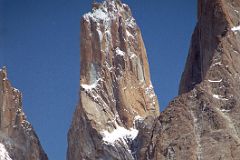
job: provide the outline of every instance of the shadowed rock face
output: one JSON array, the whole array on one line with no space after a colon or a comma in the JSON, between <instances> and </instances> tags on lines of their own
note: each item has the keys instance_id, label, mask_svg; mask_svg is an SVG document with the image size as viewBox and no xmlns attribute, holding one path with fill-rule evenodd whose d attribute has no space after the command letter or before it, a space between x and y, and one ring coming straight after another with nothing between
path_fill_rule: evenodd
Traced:
<instances>
[{"instance_id":1,"label":"shadowed rock face","mask_svg":"<svg viewBox=\"0 0 240 160\"><path fill-rule=\"evenodd\" d=\"M233 11L233 8L229 8L227 5L228 2L219 0L205 1L199 0L198 5L198 20L197 25L193 34L191 45L187 61L184 72L182 76L179 92L179 94L185 93L193 89L196 84L198 84L204 80L206 75L209 70L210 65L212 64L214 59L220 51L219 51L222 40L226 35L230 26L231 20L229 19L229 15L228 11Z\"/></svg>"},{"instance_id":2,"label":"shadowed rock face","mask_svg":"<svg viewBox=\"0 0 240 160\"><path fill-rule=\"evenodd\" d=\"M142 38L140 30L135 21L128 6L122 3L118 0L107 0L102 3L94 3L92 12L84 15L81 21L81 75L80 84L81 86L79 103L74 114L71 127L68 134L68 160L91 159L133 159L134 155L133 139L137 136L138 132L135 125L136 122L150 115L154 117L158 116L159 112L158 102L151 83L147 58L145 47Z\"/></svg>"},{"instance_id":3,"label":"shadowed rock face","mask_svg":"<svg viewBox=\"0 0 240 160\"><path fill-rule=\"evenodd\" d=\"M141 123L141 127L138 139L138 148L137 153L138 159L175 160L218 160L222 159L227 160L239 160L240 154L240 73L240 27L238 27L240 23L240 1L236 0L199 0L198 15L198 22L194 32L188 57L180 86L179 92L180 96L173 100L166 109L156 120L146 120Z\"/></svg>"},{"instance_id":4,"label":"shadowed rock face","mask_svg":"<svg viewBox=\"0 0 240 160\"><path fill-rule=\"evenodd\" d=\"M31 125L26 119L24 112L22 110L22 95L19 90L12 87L8 79L7 80L7 75L6 68L2 68L4 69L0 69L0 154L0 159L9 160L48 160L47 156L44 152L42 148L38 138Z\"/></svg>"}]
</instances>

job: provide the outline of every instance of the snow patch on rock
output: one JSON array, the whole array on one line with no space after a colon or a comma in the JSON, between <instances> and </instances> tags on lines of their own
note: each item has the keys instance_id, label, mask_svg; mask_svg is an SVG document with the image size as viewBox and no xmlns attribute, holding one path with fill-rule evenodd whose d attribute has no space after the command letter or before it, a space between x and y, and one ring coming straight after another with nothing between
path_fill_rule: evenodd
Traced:
<instances>
[{"instance_id":1,"label":"snow patch on rock","mask_svg":"<svg viewBox=\"0 0 240 160\"><path fill-rule=\"evenodd\" d=\"M215 63L210 67L220 66L223 64L221 62L217 62Z\"/></svg>"},{"instance_id":2,"label":"snow patch on rock","mask_svg":"<svg viewBox=\"0 0 240 160\"><path fill-rule=\"evenodd\" d=\"M102 21L108 19L108 13L104 10L101 8L94 10L92 13L90 12L84 15L84 18L87 19L91 18L93 21L98 22L102 20Z\"/></svg>"},{"instance_id":3,"label":"snow patch on rock","mask_svg":"<svg viewBox=\"0 0 240 160\"><path fill-rule=\"evenodd\" d=\"M228 99L223 97L224 96L213 94L213 98L216 98L217 99L226 101L230 99Z\"/></svg>"},{"instance_id":4,"label":"snow patch on rock","mask_svg":"<svg viewBox=\"0 0 240 160\"><path fill-rule=\"evenodd\" d=\"M240 31L240 26L236 26L230 29L235 32L236 31Z\"/></svg>"},{"instance_id":5,"label":"snow patch on rock","mask_svg":"<svg viewBox=\"0 0 240 160\"><path fill-rule=\"evenodd\" d=\"M222 79L218 80L208 80L209 82L214 83L218 83L222 82Z\"/></svg>"},{"instance_id":6,"label":"snow patch on rock","mask_svg":"<svg viewBox=\"0 0 240 160\"><path fill-rule=\"evenodd\" d=\"M89 84L81 84L81 86L84 90L89 91L90 91L97 87L97 86L100 80L101 82L102 80L100 77L99 79L94 82L95 83Z\"/></svg>"},{"instance_id":7,"label":"snow patch on rock","mask_svg":"<svg viewBox=\"0 0 240 160\"><path fill-rule=\"evenodd\" d=\"M224 109L220 109L221 112L230 112L231 110Z\"/></svg>"},{"instance_id":8,"label":"snow patch on rock","mask_svg":"<svg viewBox=\"0 0 240 160\"><path fill-rule=\"evenodd\" d=\"M125 55L125 52L119 49L119 47L117 47L116 50L116 55L123 56Z\"/></svg>"},{"instance_id":9,"label":"snow patch on rock","mask_svg":"<svg viewBox=\"0 0 240 160\"><path fill-rule=\"evenodd\" d=\"M102 133L103 135L103 141L108 144L114 145L117 141L123 141L124 143L129 140L134 140L137 136L139 131L138 130L133 128L127 129L118 125L117 125L116 129L111 132L107 131L103 131Z\"/></svg>"},{"instance_id":10,"label":"snow patch on rock","mask_svg":"<svg viewBox=\"0 0 240 160\"><path fill-rule=\"evenodd\" d=\"M239 53L239 52L235 50L232 51L237 54Z\"/></svg>"},{"instance_id":11,"label":"snow patch on rock","mask_svg":"<svg viewBox=\"0 0 240 160\"><path fill-rule=\"evenodd\" d=\"M144 117L142 117L138 115L134 117L133 125L135 129L136 127L137 122L143 122L144 121Z\"/></svg>"},{"instance_id":12,"label":"snow patch on rock","mask_svg":"<svg viewBox=\"0 0 240 160\"><path fill-rule=\"evenodd\" d=\"M9 155L9 154L4 145L5 144L0 143L0 160L12 160Z\"/></svg>"},{"instance_id":13,"label":"snow patch on rock","mask_svg":"<svg viewBox=\"0 0 240 160\"><path fill-rule=\"evenodd\" d=\"M127 37L131 37L134 38L134 37L127 29L126 31Z\"/></svg>"},{"instance_id":14,"label":"snow patch on rock","mask_svg":"<svg viewBox=\"0 0 240 160\"><path fill-rule=\"evenodd\" d=\"M28 120L23 120L21 123L21 125L24 130L24 132L25 130L27 134L28 132L28 134L32 131L32 127L30 123L31 122L26 121Z\"/></svg>"},{"instance_id":15,"label":"snow patch on rock","mask_svg":"<svg viewBox=\"0 0 240 160\"><path fill-rule=\"evenodd\" d=\"M130 59L138 58L137 57L137 55L133 53L130 55Z\"/></svg>"}]
</instances>

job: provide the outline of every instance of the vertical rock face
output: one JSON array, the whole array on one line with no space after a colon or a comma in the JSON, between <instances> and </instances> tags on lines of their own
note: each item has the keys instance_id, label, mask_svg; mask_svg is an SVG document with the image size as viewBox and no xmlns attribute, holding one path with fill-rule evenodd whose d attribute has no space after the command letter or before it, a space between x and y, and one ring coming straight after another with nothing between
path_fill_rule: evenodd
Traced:
<instances>
[{"instance_id":1,"label":"vertical rock face","mask_svg":"<svg viewBox=\"0 0 240 160\"><path fill-rule=\"evenodd\" d=\"M219 48L220 43L222 43L222 39L225 37L232 22L229 16L231 16L227 11L236 13L233 8L229 8L228 2L223 0L203 1L199 0L198 5L198 22L194 32L187 62L182 78L180 86L179 93L185 93L193 89L195 85L203 81L206 76L210 66L218 53L220 53ZM238 15L234 15L236 20ZM236 3L235 1L230 3Z\"/></svg>"},{"instance_id":2,"label":"vertical rock face","mask_svg":"<svg viewBox=\"0 0 240 160\"><path fill-rule=\"evenodd\" d=\"M37 136L32 127L30 123L27 121L23 111L22 110L22 96L20 92L16 89L12 87L8 79L7 80L7 75L6 68L2 68L4 69L0 69L0 159L3 160L46 160L48 159L41 146Z\"/></svg>"},{"instance_id":3,"label":"vertical rock face","mask_svg":"<svg viewBox=\"0 0 240 160\"><path fill-rule=\"evenodd\" d=\"M151 83L150 78L149 69L146 52L140 30L135 21L128 6L122 3L118 0L107 0L102 3L94 3L92 12L84 15L81 21L81 62L80 99L73 118L71 127L68 134L68 160L91 159L134 159L134 145L133 141L137 135L138 131L135 126L136 122L148 116L156 117L159 113L159 109L158 102Z\"/></svg>"},{"instance_id":4,"label":"vertical rock face","mask_svg":"<svg viewBox=\"0 0 240 160\"><path fill-rule=\"evenodd\" d=\"M193 35L189 55L186 64L185 70L183 74L179 92L181 95L172 101L167 108L156 120L146 121L142 122L142 129L139 134L138 138L139 142L137 153L139 159L178 160L218 160L222 159L227 160L238 160L240 156L240 76L240 20L240 0L199 0L198 15L198 22Z\"/></svg>"}]
</instances>

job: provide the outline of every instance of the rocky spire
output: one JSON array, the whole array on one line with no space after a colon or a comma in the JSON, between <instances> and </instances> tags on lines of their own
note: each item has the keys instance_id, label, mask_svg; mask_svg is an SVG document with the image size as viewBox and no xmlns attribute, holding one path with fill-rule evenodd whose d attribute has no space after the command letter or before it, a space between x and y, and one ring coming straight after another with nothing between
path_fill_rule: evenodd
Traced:
<instances>
[{"instance_id":1,"label":"rocky spire","mask_svg":"<svg viewBox=\"0 0 240 160\"><path fill-rule=\"evenodd\" d=\"M155 94L151 83L148 62L145 47L142 38L140 30L131 14L130 8L125 4L118 0L107 0L101 3L94 3L92 12L84 15L81 21L81 68L80 91L80 96L79 103L74 114L71 127L68 134L68 160L89 159L133 159L133 141L137 135L138 131L135 126L136 122L148 116L158 116L159 112L158 100Z\"/></svg>"},{"instance_id":2,"label":"rocky spire","mask_svg":"<svg viewBox=\"0 0 240 160\"><path fill-rule=\"evenodd\" d=\"M9 160L48 160L47 156L44 152L36 135L30 123L28 122L24 113L22 110L22 95L20 91L12 87L7 77L7 70L4 66L3 69L0 69L0 154L0 159Z\"/></svg>"},{"instance_id":3,"label":"rocky spire","mask_svg":"<svg viewBox=\"0 0 240 160\"><path fill-rule=\"evenodd\" d=\"M153 124L145 122L139 135L139 150L137 151L138 159L155 159L180 160L184 159L193 160L220 159L228 160L239 159L240 155L240 100L240 72L240 29L239 25L240 9L240 1L236 0L199 0L198 15L198 21L193 35L188 57L180 86L180 96L173 100L167 108Z\"/></svg>"}]
</instances>

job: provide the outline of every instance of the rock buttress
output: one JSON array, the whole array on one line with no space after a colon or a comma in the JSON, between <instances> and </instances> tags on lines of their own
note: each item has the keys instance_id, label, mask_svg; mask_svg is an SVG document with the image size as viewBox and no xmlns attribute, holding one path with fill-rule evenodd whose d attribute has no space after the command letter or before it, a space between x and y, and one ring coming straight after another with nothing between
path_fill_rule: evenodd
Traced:
<instances>
[{"instance_id":1,"label":"rock buttress","mask_svg":"<svg viewBox=\"0 0 240 160\"><path fill-rule=\"evenodd\" d=\"M138 159L175 160L181 160L185 159L192 160L217 160L221 159L228 160L238 160L240 156L240 75L240 31L239 22L240 12L240 1L236 0L199 0L198 7L198 22L193 35L188 57L180 86L179 92L180 96L173 100L166 109L157 119L150 121L144 121L138 137L138 152L137 150Z\"/></svg>"}]
</instances>

